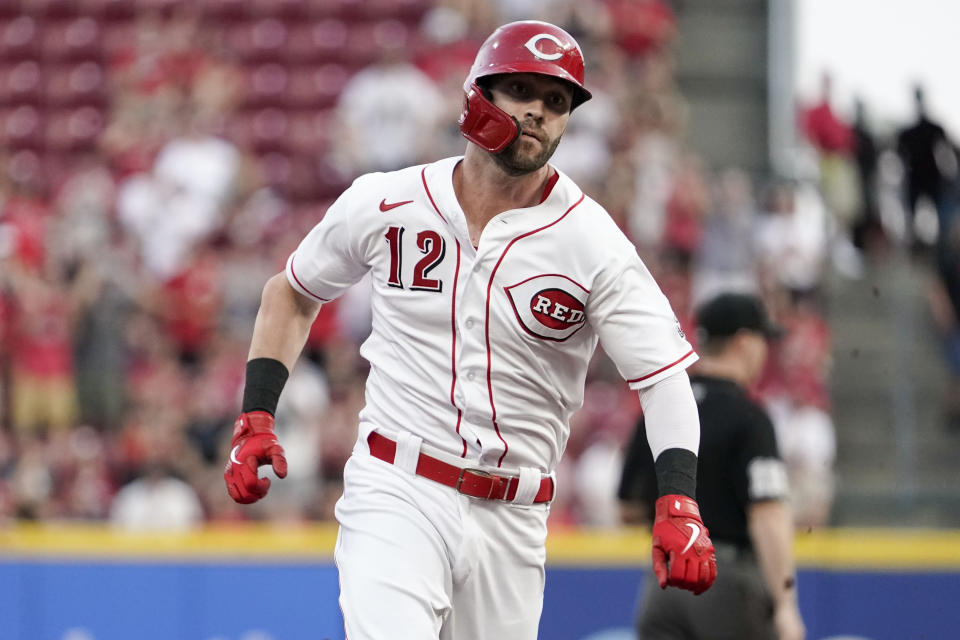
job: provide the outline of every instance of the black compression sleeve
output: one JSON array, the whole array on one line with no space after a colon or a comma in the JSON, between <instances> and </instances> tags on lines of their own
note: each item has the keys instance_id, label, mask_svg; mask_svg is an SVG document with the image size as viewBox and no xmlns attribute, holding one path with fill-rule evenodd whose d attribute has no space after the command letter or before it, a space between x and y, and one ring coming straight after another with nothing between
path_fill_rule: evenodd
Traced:
<instances>
[{"instance_id":1,"label":"black compression sleeve","mask_svg":"<svg viewBox=\"0 0 960 640\"><path fill-rule=\"evenodd\" d=\"M657 479L659 496L679 494L696 499L697 456L689 450L680 448L669 448L660 453L655 462L655 468Z\"/></svg>"},{"instance_id":2,"label":"black compression sleeve","mask_svg":"<svg viewBox=\"0 0 960 640\"><path fill-rule=\"evenodd\" d=\"M273 415L275 414L280 395L290 373L282 362L271 358L255 358L246 363L246 375L242 407L244 413L257 410L265 411Z\"/></svg>"}]
</instances>

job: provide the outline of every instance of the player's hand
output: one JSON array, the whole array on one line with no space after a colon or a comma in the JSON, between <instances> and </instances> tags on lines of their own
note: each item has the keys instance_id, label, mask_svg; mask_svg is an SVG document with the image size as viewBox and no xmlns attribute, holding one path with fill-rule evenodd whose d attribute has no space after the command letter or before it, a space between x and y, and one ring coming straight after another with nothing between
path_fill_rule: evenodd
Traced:
<instances>
[{"instance_id":1,"label":"player's hand","mask_svg":"<svg viewBox=\"0 0 960 640\"><path fill-rule=\"evenodd\" d=\"M664 495L655 502L655 519L652 531L652 543L653 569L661 588L673 586L689 590L696 594L700 594L711 586L718 574L714 547L709 538L708 531L701 519L696 501L683 495Z\"/></svg>"},{"instance_id":2,"label":"player's hand","mask_svg":"<svg viewBox=\"0 0 960 640\"><path fill-rule=\"evenodd\" d=\"M226 464L224 477L229 495L238 503L245 504L256 502L267 494L271 482L269 478L259 478L258 469L261 465L270 464L278 477L283 478L287 475L287 462L282 448L276 438L274 431L274 416L264 411L253 411L241 414L235 422L229 458Z\"/></svg>"}]
</instances>

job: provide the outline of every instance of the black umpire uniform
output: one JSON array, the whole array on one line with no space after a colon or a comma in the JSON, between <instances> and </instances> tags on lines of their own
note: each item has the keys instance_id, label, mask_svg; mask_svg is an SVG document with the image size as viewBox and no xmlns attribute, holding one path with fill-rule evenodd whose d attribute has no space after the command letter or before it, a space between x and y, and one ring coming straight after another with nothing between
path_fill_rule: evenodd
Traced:
<instances>
[{"instance_id":1,"label":"black umpire uniform","mask_svg":"<svg viewBox=\"0 0 960 640\"><path fill-rule=\"evenodd\" d=\"M655 579L647 579L636 620L639 640L694 639L764 640L778 637L773 620L774 606L752 545L748 522L748 509L751 502L787 499L788 486L786 472L778 453L773 425L764 409L751 399L744 388L732 379L694 373L690 379L700 415L701 435L697 473L697 501L715 547L719 575L711 588L699 596L677 590L661 590ZM636 428L626 454L618 495L625 507L631 507L641 521L652 523L657 490L654 463L642 418ZM698 315L700 335L727 336L745 328L770 337L778 332L754 298L728 294L705 306Z\"/></svg>"}]
</instances>

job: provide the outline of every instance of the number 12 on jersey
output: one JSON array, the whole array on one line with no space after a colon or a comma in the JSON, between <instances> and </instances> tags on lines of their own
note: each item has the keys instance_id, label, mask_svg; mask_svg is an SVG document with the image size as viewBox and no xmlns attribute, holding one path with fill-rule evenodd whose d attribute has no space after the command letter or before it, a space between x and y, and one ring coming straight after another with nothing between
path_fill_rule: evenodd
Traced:
<instances>
[{"instance_id":1,"label":"number 12 on jersey","mask_svg":"<svg viewBox=\"0 0 960 640\"><path fill-rule=\"evenodd\" d=\"M417 249L424 255L414 266L411 283L408 289L442 292L442 280L429 278L428 273L443 261L445 254L445 241L440 234L432 230L424 230L417 233L416 238ZM403 239L405 228L401 226L390 226L385 235L390 251L390 264L387 284L392 287L401 288L406 288L403 283Z\"/></svg>"}]
</instances>

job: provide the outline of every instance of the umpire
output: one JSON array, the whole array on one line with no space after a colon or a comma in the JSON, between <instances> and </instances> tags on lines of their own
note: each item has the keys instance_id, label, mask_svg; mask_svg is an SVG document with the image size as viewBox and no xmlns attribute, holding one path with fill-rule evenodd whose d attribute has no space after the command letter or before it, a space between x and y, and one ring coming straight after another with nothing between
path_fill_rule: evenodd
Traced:
<instances>
[{"instance_id":1,"label":"umpire","mask_svg":"<svg viewBox=\"0 0 960 640\"><path fill-rule=\"evenodd\" d=\"M741 294L723 294L701 307L697 314L700 361L691 379L702 428L697 477L697 502L716 549L718 576L712 588L699 596L678 590L660 590L656 580L648 579L640 601L637 626L639 640L803 640L805 632L797 604L793 554L793 526L789 507L786 470L778 454L773 425L764 410L745 392L761 373L767 356L767 340L779 335L758 298ZM652 457L641 418L628 449L618 493L625 523L652 523L657 484Z\"/></svg>"}]
</instances>

